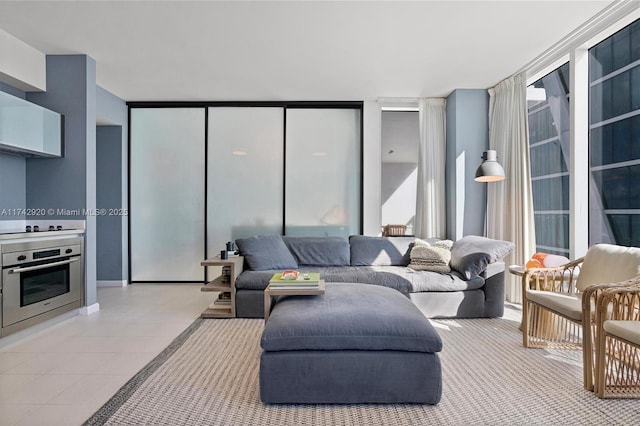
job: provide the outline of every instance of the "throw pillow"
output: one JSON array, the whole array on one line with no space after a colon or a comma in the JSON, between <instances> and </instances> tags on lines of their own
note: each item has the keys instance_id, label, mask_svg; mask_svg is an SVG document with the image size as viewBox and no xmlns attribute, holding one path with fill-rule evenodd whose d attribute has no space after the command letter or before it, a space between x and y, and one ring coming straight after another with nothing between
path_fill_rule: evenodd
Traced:
<instances>
[{"instance_id":1,"label":"throw pillow","mask_svg":"<svg viewBox=\"0 0 640 426\"><path fill-rule=\"evenodd\" d=\"M454 242L451 249L451 256L450 265L452 269L459 272L467 281L479 275L486 269L487 265L501 259L512 251L515 246L512 242L492 239L479 236L466 236Z\"/></svg>"},{"instance_id":2,"label":"throw pillow","mask_svg":"<svg viewBox=\"0 0 640 426\"><path fill-rule=\"evenodd\" d=\"M298 264L279 235L263 235L242 239L235 240L241 255L245 257L245 261L251 270L268 270L291 269L298 269Z\"/></svg>"},{"instance_id":3,"label":"throw pillow","mask_svg":"<svg viewBox=\"0 0 640 426\"><path fill-rule=\"evenodd\" d=\"M449 264L451 253L447 248L434 245L416 244L412 249L410 255L411 261L408 267L415 270L433 271L434 272L447 273L451 271Z\"/></svg>"}]
</instances>

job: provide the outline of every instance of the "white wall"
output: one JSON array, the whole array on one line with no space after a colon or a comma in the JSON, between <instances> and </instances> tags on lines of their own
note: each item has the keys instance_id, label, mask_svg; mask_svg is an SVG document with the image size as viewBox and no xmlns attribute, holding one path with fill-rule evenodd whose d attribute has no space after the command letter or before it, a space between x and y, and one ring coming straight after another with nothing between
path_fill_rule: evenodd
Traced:
<instances>
[{"instance_id":1,"label":"white wall","mask_svg":"<svg viewBox=\"0 0 640 426\"><path fill-rule=\"evenodd\" d=\"M0 81L24 91L46 91L46 62L45 55L12 35L0 29Z\"/></svg>"},{"instance_id":2,"label":"white wall","mask_svg":"<svg viewBox=\"0 0 640 426\"><path fill-rule=\"evenodd\" d=\"M374 100L364 101L363 109L363 133L364 137L363 158L363 231L364 235L380 235L381 231L381 114L381 110L378 103Z\"/></svg>"}]
</instances>

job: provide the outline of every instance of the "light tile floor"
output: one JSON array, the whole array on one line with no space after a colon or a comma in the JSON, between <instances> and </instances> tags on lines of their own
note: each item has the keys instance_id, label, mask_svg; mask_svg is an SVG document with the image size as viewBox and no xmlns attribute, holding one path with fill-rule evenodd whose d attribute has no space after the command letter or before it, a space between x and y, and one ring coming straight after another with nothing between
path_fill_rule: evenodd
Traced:
<instances>
[{"instance_id":1,"label":"light tile floor","mask_svg":"<svg viewBox=\"0 0 640 426\"><path fill-rule=\"evenodd\" d=\"M185 284L137 284L122 288L98 288L99 312L88 316L75 316L59 323L19 338L0 340L0 425L77 425L82 423L107 401L120 387L159 353L179 334L193 322L213 299L214 293L201 293L199 285Z\"/></svg>"}]
</instances>

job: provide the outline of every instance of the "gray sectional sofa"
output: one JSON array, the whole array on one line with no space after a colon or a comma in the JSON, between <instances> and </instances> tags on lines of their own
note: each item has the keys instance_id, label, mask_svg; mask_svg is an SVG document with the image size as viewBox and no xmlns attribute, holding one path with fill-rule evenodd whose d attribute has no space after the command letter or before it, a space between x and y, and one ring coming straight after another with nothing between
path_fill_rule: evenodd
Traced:
<instances>
[{"instance_id":1,"label":"gray sectional sofa","mask_svg":"<svg viewBox=\"0 0 640 426\"><path fill-rule=\"evenodd\" d=\"M245 259L244 269L235 282L236 292L236 313L237 317L254 318L263 318L263 292L274 273L287 269L295 269L304 272L318 272L326 282L346 282L372 284L393 288L411 299L427 317L477 318L482 317L501 317L504 310L504 263L500 260L514 248L513 243L476 236L466 236L455 242L451 248L450 274L409 269L410 255L415 239L411 237L375 237L355 235L350 236L349 241L339 237L291 237L275 235L267 235L235 240L240 253Z\"/></svg>"}]
</instances>

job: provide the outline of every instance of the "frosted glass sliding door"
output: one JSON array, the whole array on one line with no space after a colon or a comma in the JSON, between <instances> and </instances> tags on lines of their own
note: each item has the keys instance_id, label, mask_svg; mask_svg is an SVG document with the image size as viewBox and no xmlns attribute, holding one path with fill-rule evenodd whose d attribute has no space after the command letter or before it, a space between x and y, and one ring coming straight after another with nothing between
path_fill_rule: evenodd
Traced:
<instances>
[{"instance_id":1,"label":"frosted glass sliding door","mask_svg":"<svg viewBox=\"0 0 640 426\"><path fill-rule=\"evenodd\" d=\"M361 162L360 109L298 109L288 108L286 112L285 205L285 235L340 236L347 237L352 234L360 234L361 226Z\"/></svg>"},{"instance_id":2,"label":"frosted glass sliding door","mask_svg":"<svg viewBox=\"0 0 640 426\"><path fill-rule=\"evenodd\" d=\"M132 108L130 124L130 189L131 281L203 281L204 273L200 263L204 258L205 108Z\"/></svg>"},{"instance_id":3,"label":"frosted glass sliding door","mask_svg":"<svg viewBox=\"0 0 640 426\"><path fill-rule=\"evenodd\" d=\"M284 108L258 107L211 107L209 111L208 125L207 230L208 257L213 256L225 247L225 243L240 238L263 234L282 234L283 200L283 162Z\"/></svg>"}]
</instances>

